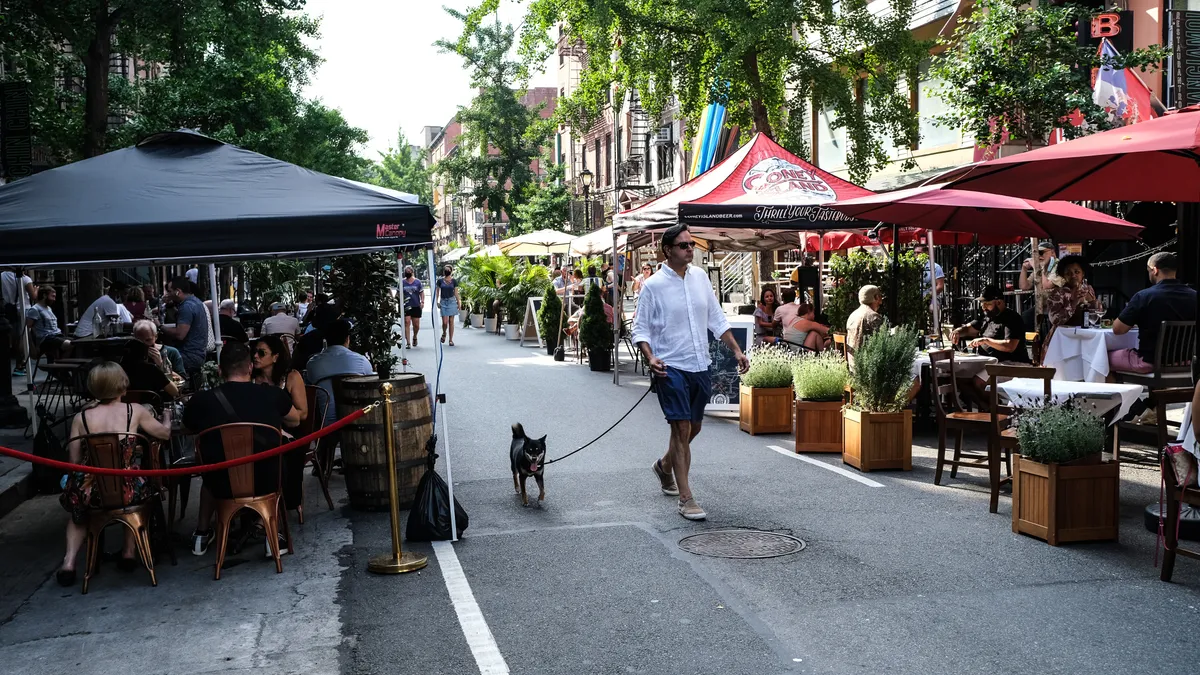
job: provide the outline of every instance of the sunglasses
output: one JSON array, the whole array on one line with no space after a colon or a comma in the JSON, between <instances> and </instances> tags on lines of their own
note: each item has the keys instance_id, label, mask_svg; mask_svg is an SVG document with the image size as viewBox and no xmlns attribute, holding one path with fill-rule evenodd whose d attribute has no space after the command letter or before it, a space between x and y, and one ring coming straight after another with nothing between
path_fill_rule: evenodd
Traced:
<instances>
[{"instance_id":1,"label":"sunglasses","mask_svg":"<svg viewBox=\"0 0 1200 675\"><path fill-rule=\"evenodd\" d=\"M694 249L696 245L695 242L679 242L669 245L684 251Z\"/></svg>"},{"instance_id":2,"label":"sunglasses","mask_svg":"<svg viewBox=\"0 0 1200 675\"><path fill-rule=\"evenodd\" d=\"M255 354L260 357L267 357L271 355L269 351L261 349L257 350L256 350Z\"/></svg>"}]
</instances>

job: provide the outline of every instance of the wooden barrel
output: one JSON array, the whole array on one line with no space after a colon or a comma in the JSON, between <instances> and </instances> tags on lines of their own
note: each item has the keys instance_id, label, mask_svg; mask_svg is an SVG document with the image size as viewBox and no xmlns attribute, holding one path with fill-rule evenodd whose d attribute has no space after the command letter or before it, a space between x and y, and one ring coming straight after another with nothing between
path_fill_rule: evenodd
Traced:
<instances>
[{"instance_id":1,"label":"wooden barrel","mask_svg":"<svg viewBox=\"0 0 1200 675\"><path fill-rule=\"evenodd\" d=\"M433 431L428 390L423 375L409 372L386 380L394 385L392 406L396 449L396 474L399 508L408 509L415 498L416 488L426 469L425 445ZM384 410L381 406L341 430L341 454L351 508L370 511L389 510L389 497ZM339 419L380 399L381 380L376 376L351 376L334 381L334 393Z\"/></svg>"}]
</instances>

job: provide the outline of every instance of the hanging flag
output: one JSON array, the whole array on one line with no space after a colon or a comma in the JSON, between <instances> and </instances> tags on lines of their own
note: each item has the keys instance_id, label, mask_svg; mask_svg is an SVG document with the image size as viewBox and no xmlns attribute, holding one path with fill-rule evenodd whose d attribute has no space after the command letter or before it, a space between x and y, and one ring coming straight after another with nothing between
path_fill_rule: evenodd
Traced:
<instances>
[{"instance_id":1,"label":"hanging flag","mask_svg":"<svg viewBox=\"0 0 1200 675\"><path fill-rule=\"evenodd\" d=\"M1094 70L1094 81L1093 102L1106 110L1112 123L1119 126L1123 126L1147 120L1156 116L1151 103L1152 95L1149 89L1131 69L1117 70L1110 66L1103 66ZM1099 51L1101 58L1115 58L1120 55L1107 39L1102 39Z\"/></svg>"}]
</instances>

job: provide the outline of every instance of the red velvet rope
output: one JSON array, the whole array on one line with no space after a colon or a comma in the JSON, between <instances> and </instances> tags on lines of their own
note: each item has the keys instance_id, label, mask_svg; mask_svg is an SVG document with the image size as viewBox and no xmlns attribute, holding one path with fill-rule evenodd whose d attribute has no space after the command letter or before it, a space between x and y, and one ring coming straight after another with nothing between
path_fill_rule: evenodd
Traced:
<instances>
[{"instance_id":1,"label":"red velvet rope","mask_svg":"<svg viewBox=\"0 0 1200 675\"><path fill-rule=\"evenodd\" d=\"M324 428L286 444L266 451L241 458L214 463L169 469L117 469L86 466L42 457L0 446L0 454L65 471L125 477L162 477L191 475L226 469L271 458L292 450L309 445L311 442L338 430L363 416L367 409L360 409Z\"/></svg>"}]
</instances>

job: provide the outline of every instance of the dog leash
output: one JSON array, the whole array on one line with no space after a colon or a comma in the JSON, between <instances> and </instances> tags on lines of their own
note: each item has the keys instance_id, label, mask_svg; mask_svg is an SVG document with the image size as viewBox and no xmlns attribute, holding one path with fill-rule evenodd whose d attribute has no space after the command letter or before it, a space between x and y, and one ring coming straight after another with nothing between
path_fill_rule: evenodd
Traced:
<instances>
[{"instance_id":1,"label":"dog leash","mask_svg":"<svg viewBox=\"0 0 1200 675\"><path fill-rule=\"evenodd\" d=\"M629 410L616 422L598 436L586 444L563 456L555 459L544 462L543 466L563 460L579 452L593 444L612 430L628 417L653 390L653 386L647 390Z\"/></svg>"}]
</instances>

